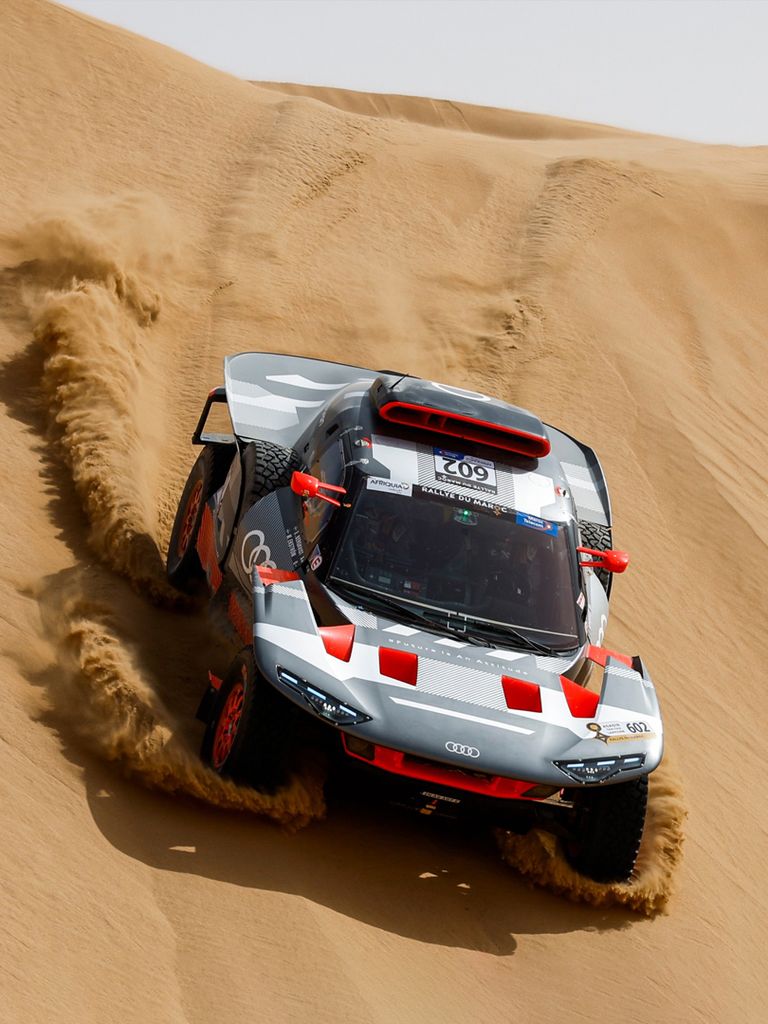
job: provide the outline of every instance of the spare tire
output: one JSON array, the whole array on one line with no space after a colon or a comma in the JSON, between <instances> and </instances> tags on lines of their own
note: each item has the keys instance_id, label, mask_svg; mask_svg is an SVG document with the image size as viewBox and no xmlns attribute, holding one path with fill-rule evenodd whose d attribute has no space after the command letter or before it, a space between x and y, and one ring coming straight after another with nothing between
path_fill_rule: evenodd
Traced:
<instances>
[{"instance_id":1,"label":"spare tire","mask_svg":"<svg viewBox=\"0 0 768 1024\"><path fill-rule=\"evenodd\" d=\"M255 440L247 443L242 458L243 484L240 518L256 502L270 493L282 487L289 486L293 472L302 466L296 451L262 440Z\"/></svg>"}]
</instances>

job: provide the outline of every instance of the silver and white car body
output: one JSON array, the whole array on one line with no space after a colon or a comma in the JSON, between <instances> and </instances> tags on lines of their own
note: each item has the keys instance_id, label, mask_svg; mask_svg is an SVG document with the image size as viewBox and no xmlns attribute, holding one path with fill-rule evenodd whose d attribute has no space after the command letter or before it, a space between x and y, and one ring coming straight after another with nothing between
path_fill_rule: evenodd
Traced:
<instances>
[{"instance_id":1,"label":"silver and white car body","mask_svg":"<svg viewBox=\"0 0 768 1024\"><path fill-rule=\"evenodd\" d=\"M581 634L575 647L562 653L540 654L510 640L485 646L399 618L395 614L335 590L333 578L323 578L323 546L306 534L307 505L287 487L267 495L250 508L240 508L241 459L235 458L226 481L210 502L211 537L203 538L211 584L227 584L229 608L251 630L255 660L263 676L289 699L312 714L302 688L307 685L360 713L359 720L339 727L344 734L402 755L397 771L426 781L440 777L440 765L461 784L461 773L471 771L475 790L487 776L487 793L495 794L500 778L555 789L577 784L606 785L650 773L662 759L663 729L655 688L643 662L603 648L610 596L593 569L578 567L577 600ZM432 382L415 382L438 402L441 395L461 409L476 407L477 422L518 415L526 431L542 430L550 451L532 459L481 443L391 423L378 414L374 392L383 378L393 388L399 376L317 360L264 353L244 353L226 359L224 395L239 450L257 438L295 451L304 468L337 485L357 478L359 487L394 492L406 504L418 493L438 494L470 508L492 507L528 520L532 528L567 530L575 549L585 523L610 529L611 510L603 472L593 450L523 411L485 396ZM350 652L340 658L324 635L318 600L354 628ZM446 453L488 464L484 485L441 472ZM538 687L541 710L509 706L509 679ZM417 667L415 681L382 671L382 650L401 652ZM598 694L595 709L586 715L574 699L574 685ZM612 762L614 770L596 769L594 778L579 776L578 765ZM341 507L333 516L352 516L355 510ZM198 428L197 442L211 439Z\"/></svg>"}]
</instances>

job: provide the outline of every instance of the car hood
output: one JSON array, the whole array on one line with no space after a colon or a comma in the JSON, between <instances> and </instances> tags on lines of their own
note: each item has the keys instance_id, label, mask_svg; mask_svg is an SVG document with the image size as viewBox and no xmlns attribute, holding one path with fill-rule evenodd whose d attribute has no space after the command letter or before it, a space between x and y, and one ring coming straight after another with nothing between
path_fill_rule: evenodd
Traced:
<instances>
[{"instance_id":1,"label":"car hood","mask_svg":"<svg viewBox=\"0 0 768 1024\"><path fill-rule=\"evenodd\" d=\"M638 768L622 773L622 779L649 772L661 761L663 732L654 686L641 662L631 666L606 652L597 710L589 717L576 716L571 710L560 677L574 674L585 658L584 649L567 657L552 657L472 644L400 623L379 613L359 609L333 596L333 602L354 627L354 638L347 659L328 653L302 579L265 585L254 575L254 650L260 670L288 698L306 708L302 698L278 679L278 666L370 717L363 725L345 727L345 731L385 747L474 771L562 787L568 779L553 762L613 755L645 755ZM541 712L508 708L502 678L509 676L540 687ZM406 652L418 666L415 684L382 673L381 649Z\"/></svg>"}]
</instances>

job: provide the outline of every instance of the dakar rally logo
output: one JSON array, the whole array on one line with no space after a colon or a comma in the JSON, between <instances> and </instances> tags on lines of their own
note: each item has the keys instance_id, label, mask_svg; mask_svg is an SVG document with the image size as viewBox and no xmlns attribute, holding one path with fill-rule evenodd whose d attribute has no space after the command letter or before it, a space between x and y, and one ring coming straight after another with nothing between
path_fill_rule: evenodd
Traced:
<instances>
[{"instance_id":1,"label":"dakar rally logo","mask_svg":"<svg viewBox=\"0 0 768 1024\"><path fill-rule=\"evenodd\" d=\"M627 722L589 722L586 727L593 735L595 739L605 744L635 740L646 741L655 738L655 734L644 720L636 720Z\"/></svg>"},{"instance_id":2,"label":"dakar rally logo","mask_svg":"<svg viewBox=\"0 0 768 1024\"><path fill-rule=\"evenodd\" d=\"M277 564L271 559L271 548L265 544L265 536L262 530L252 530L244 537L241 550L241 563L244 571L249 577L256 567L275 569Z\"/></svg>"}]
</instances>

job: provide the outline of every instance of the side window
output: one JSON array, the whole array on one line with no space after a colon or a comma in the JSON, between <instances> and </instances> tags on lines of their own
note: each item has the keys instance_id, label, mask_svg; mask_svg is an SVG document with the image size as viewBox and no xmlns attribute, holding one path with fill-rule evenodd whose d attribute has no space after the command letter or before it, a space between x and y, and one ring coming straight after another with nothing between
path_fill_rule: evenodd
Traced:
<instances>
[{"instance_id":1,"label":"side window","mask_svg":"<svg viewBox=\"0 0 768 1024\"><path fill-rule=\"evenodd\" d=\"M345 466L342 440L336 440L329 445L318 460L311 467L309 472L323 482L339 485L343 484ZM316 542L337 507L321 499L308 499L305 504L304 529L306 542L311 548Z\"/></svg>"}]
</instances>

